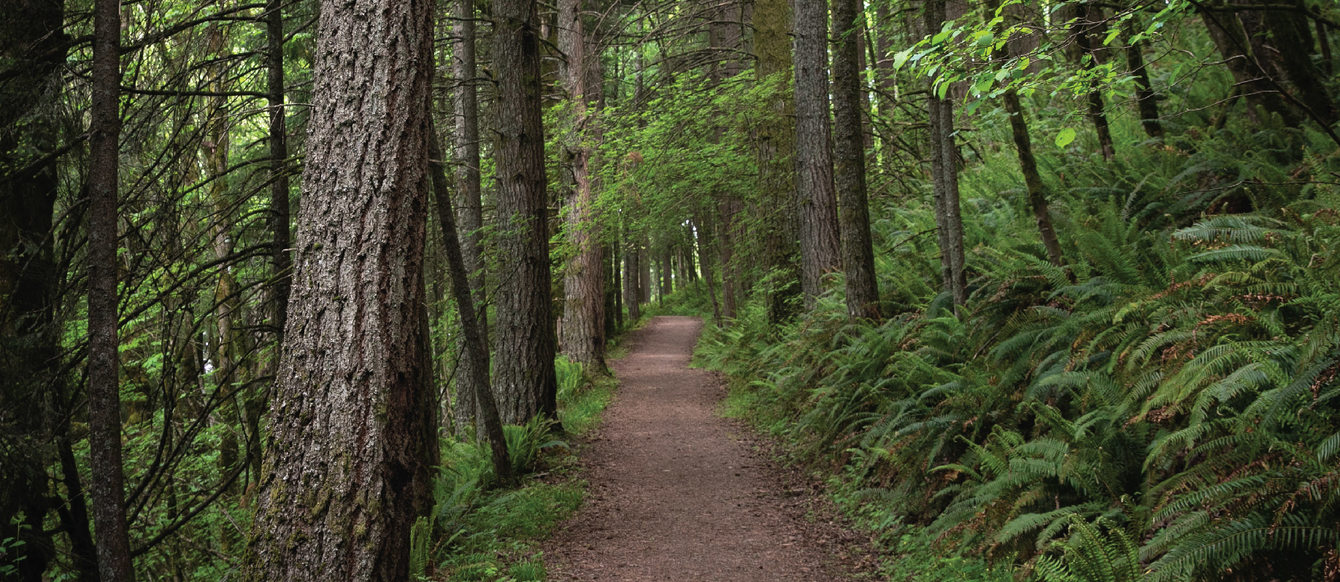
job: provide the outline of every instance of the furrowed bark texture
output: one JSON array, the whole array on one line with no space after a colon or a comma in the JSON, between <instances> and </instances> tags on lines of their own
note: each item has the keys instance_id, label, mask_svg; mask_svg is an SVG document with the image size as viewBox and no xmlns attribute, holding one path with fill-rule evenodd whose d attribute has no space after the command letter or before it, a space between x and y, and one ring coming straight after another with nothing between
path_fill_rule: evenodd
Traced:
<instances>
[{"instance_id":1,"label":"furrowed bark texture","mask_svg":"<svg viewBox=\"0 0 1340 582\"><path fill-rule=\"evenodd\" d=\"M493 58L498 84L495 128L498 184L497 231L501 273L496 310L497 315L494 389L504 424L520 424L537 415L556 417L556 381L553 363L556 349L550 285L549 238L541 113L540 43L536 0L496 0L493 5L495 23Z\"/></svg>"},{"instance_id":2,"label":"furrowed bark texture","mask_svg":"<svg viewBox=\"0 0 1340 582\"><path fill-rule=\"evenodd\" d=\"M432 4L426 1L364 0L322 3L314 77L313 108L309 129L294 281L266 462L245 578L265 581L406 580L411 524L431 503L431 470L436 460L436 407L425 362L426 326L422 272L427 208L428 107L431 76Z\"/></svg>"},{"instance_id":3,"label":"furrowed bark texture","mask_svg":"<svg viewBox=\"0 0 1340 582\"><path fill-rule=\"evenodd\" d=\"M606 369L605 359L604 264L603 249L598 238L592 177L590 170L591 150L584 143L590 121L588 105L586 42L581 16L581 0L560 0L558 14L558 48L566 57L561 70L561 83L572 104L571 124L564 147L566 163L570 166L572 181L566 219L566 230L576 254L568 259L564 274L564 307L562 331L562 352L571 360L582 363L592 372L603 373Z\"/></svg>"},{"instance_id":4,"label":"furrowed bark texture","mask_svg":"<svg viewBox=\"0 0 1340 582\"><path fill-rule=\"evenodd\" d=\"M486 278L482 247L482 196L481 192L479 132L479 114L476 61L474 0L452 0L456 18L452 23L454 37L452 69L457 85L454 93L455 123L456 190L458 195L459 225L461 229L461 251L466 271L469 275L475 314L484 344L488 345L488 324L486 300ZM478 413L473 387L462 389L458 380L456 415L457 427L468 427ZM462 358L459 378L466 379L479 377L469 368L475 364L468 358ZM488 369L482 376L488 378Z\"/></svg>"},{"instance_id":5,"label":"furrowed bark texture","mask_svg":"<svg viewBox=\"0 0 1340 582\"><path fill-rule=\"evenodd\" d=\"M880 318L867 197L865 136L862 111L867 100L862 97L860 55L864 13L861 9L862 0L833 0L833 9L835 45L833 53L834 165L834 183L839 199L841 229L842 263L845 274L846 302L849 316L856 318L875 319Z\"/></svg>"},{"instance_id":6,"label":"furrowed bark texture","mask_svg":"<svg viewBox=\"0 0 1340 582\"><path fill-rule=\"evenodd\" d=\"M829 118L827 53L827 0L795 0L793 7L795 18L794 37L796 136L796 202L798 214L801 262L801 282L806 308L812 307L817 296L823 292L823 276L841 269L841 254L839 240L836 197L833 180L832 136Z\"/></svg>"},{"instance_id":7,"label":"furrowed bark texture","mask_svg":"<svg viewBox=\"0 0 1340 582\"><path fill-rule=\"evenodd\" d=\"M134 579L130 553L124 500L119 383L117 276L117 204L119 173L119 85L121 76L119 66L120 6L118 0L98 0L95 4L94 24L93 91L90 134L88 249L89 273L88 311L89 346L88 351L89 458L92 474L97 476L90 483L100 579L106 582L122 582Z\"/></svg>"}]
</instances>

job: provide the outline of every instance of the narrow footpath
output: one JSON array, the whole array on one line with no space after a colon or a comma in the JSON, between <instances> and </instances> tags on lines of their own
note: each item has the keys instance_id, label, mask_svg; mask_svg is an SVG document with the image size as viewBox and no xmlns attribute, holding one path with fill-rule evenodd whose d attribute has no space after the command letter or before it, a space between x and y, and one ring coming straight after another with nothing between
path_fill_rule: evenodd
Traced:
<instances>
[{"instance_id":1,"label":"narrow footpath","mask_svg":"<svg viewBox=\"0 0 1340 582\"><path fill-rule=\"evenodd\" d=\"M583 448L582 455L590 488L587 503L544 548L551 580L588 581L831 581L851 578L842 568L863 545L858 537L825 519L813 519L813 508L822 506L809 489L753 451L740 427L714 414L723 388L712 373L688 368L691 352L701 330L701 320L689 317L657 317L631 337L630 355L611 364L621 385L600 429Z\"/></svg>"}]
</instances>

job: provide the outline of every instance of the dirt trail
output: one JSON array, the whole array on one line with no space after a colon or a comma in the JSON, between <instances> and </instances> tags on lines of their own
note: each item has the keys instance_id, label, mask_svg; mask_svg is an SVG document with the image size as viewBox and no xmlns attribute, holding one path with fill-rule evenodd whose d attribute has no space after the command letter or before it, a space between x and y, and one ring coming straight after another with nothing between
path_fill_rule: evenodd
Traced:
<instances>
[{"instance_id":1,"label":"dirt trail","mask_svg":"<svg viewBox=\"0 0 1340 582\"><path fill-rule=\"evenodd\" d=\"M630 355L612 364L621 386L599 430L581 452L591 486L587 503L544 548L552 580L649 581L826 581L846 578L837 566L846 559L837 555L861 544L851 534L821 519L817 524L802 517L815 504L807 488L792 481L740 440L742 430L713 413L722 391L719 380L708 372L688 368L691 351L702 327L697 317L657 317L633 336Z\"/></svg>"}]
</instances>

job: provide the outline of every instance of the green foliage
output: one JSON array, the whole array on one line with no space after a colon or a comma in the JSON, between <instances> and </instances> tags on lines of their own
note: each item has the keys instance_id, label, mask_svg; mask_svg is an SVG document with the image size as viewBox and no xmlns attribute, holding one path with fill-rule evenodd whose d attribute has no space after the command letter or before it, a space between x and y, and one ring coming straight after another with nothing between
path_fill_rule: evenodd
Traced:
<instances>
[{"instance_id":1,"label":"green foliage","mask_svg":"<svg viewBox=\"0 0 1340 582\"><path fill-rule=\"evenodd\" d=\"M839 296L824 297L815 310L792 322L773 326L755 299L729 327L709 329L700 343L696 361L733 378L726 414L742 416L792 444L797 460L835 473L834 494L896 557L890 564L960 560L1000 568L1021 567L1046 580L1204 580L1226 575L1318 579L1340 545L1336 458L1340 450L1340 420L1333 405L1340 392L1340 313L1337 192L1314 185L1307 194L1251 185L1252 176L1285 171L1274 162L1246 155L1231 176L1212 163L1241 135L1212 135L1191 156L1134 147L1132 167L1156 170L1135 180L1125 169L1095 162L1072 165L1072 185L1053 200L1068 267L1053 267L1041 256L1026 208L1000 197L1015 178L992 163L995 152L963 174L972 295L965 311L949 314L938 286L934 244L917 247L914 235L931 222L927 208L909 204L892 220L876 222L878 268L889 317L878 323L848 321ZM1213 212L1245 201L1255 212Z\"/></svg>"},{"instance_id":2,"label":"green foliage","mask_svg":"<svg viewBox=\"0 0 1340 582\"><path fill-rule=\"evenodd\" d=\"M427 553L435 567L431 579L462 580L545 580L545 566L535 544L581 505L586 485L572 476L574 459L566 442L555 436L555 422L538 417L521 426L510 425L503 427L514 472L533 475L514 489L498 489L491 462L491 452L485 444L444 438L441 443L441 467L434 486L433 538ZM593 428L613 395L614 381L609 378L589 379L580 365L559 357L555 363L559 379L559 415L567 435L581 435Z\"/></svg>"}]
</instances>

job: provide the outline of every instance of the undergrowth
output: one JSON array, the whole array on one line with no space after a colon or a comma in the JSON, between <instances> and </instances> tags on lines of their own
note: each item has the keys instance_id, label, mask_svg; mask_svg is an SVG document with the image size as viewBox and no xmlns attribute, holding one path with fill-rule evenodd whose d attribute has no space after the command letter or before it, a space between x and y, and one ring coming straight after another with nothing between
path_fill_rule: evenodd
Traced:
<instances>
[{"instance_id":1,"label":"undergrowth","mask_svg":"<svg viewBox=\"0 0 1340 582\"><path fill-rule=\"evenodd\" d=\"M1340 413L1340 253L1340 194L1326 184L1282 179L1335 165L1334 156L1304 156L1293 169L1223 152L1250 151L1270 129L1228 130L1189 146L1129 147L1122 164L1076 163L1053 201L1067 266L1046 262L1027 211L1016 198L1001 195L1015 179L999 159L965 170L965 227L969 245L970 299L957 311L941 293L934 237L918 237L934 227L932 209L910 200L875 223L884 321L850 321L838 288L802 317L771 323L761 298L753 298L729 326L709 328L700 342L696 361L730 376L733 388L725 410L788 442L795 460L829 476L836 499L877 537L889 557L884 575L895 580L1331 580L1340 575ZM1308 141L1313 136L1290 134L1275 139Z\"/></svg>"},{"instance_id":2,"label":"undergrowth","mask_svg":"<svg viewBox=\"0 0 1340 582\"><path fill-rule=\"evenodd\" d=\"M560 439L552 421L536 419L523 426L504 426L510 456L516 472L527 476L519 486L499 489L492 467L488 447L478 442L463 442L447 436L441 440L441 470L435 484L435 506L431 520L422 520L433 531L432 542L415 548L414 558L425 566L415 571L418 579L462 581L517 581L546 580L546 571L538 543L582 504L586 484L575 475L576 458L565 440ZM607 376L587 374L581 365L559 358L556 362L559 384L558 403L564 438L580 436L597 425L601 413L614 395L614 381Z\"/></svg>"}]
</instances>

